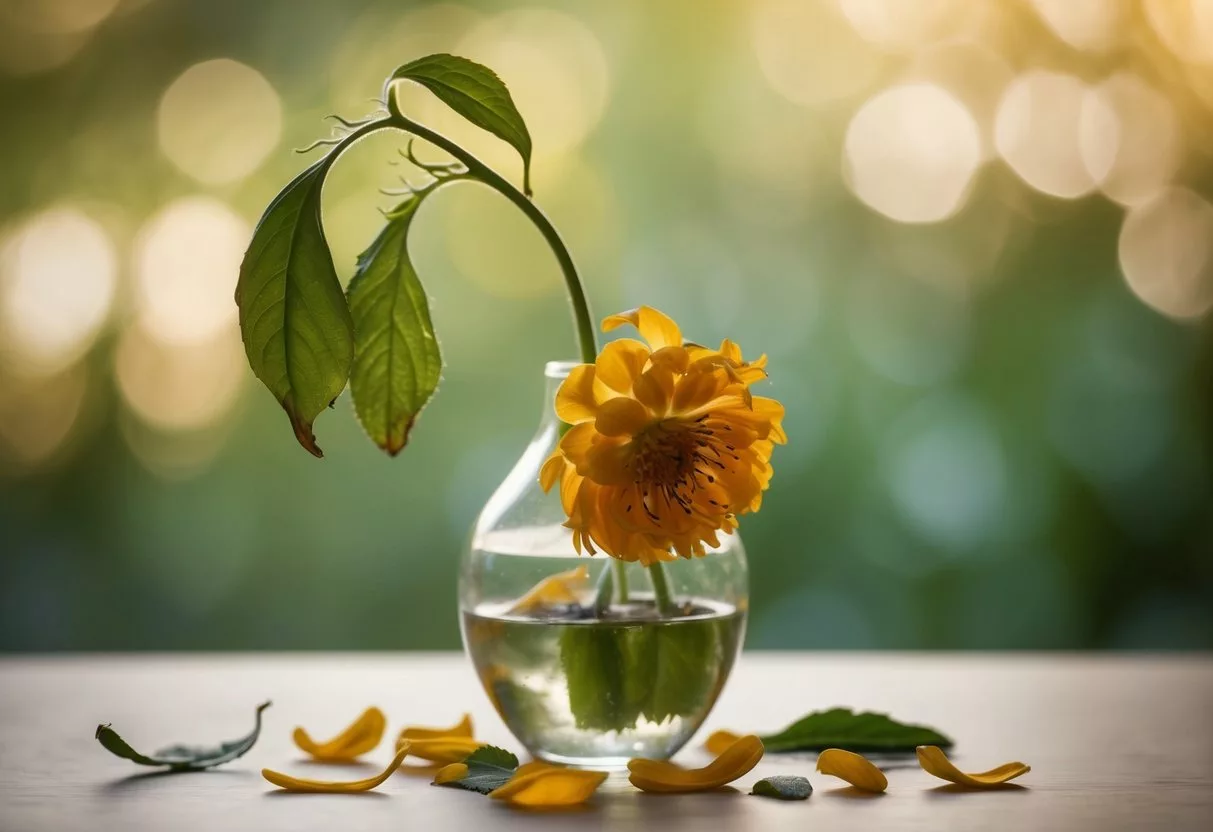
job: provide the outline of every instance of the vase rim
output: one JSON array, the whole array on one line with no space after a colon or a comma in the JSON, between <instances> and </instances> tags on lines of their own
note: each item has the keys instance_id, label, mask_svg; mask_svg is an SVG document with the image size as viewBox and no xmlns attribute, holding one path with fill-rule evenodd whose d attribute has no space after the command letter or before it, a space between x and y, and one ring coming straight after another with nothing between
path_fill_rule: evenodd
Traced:
<instances>
[{"instance_id":1,"label":"vase rim","mask_svg":"<svg viewBox=\"0 0 1213 832\"><path fill-rule=\"evenodd\" d=\"M579 366L580 362L568 360L558 360L556 361L548 361L545 366L545 377L555 379L562 379L567 377L573 368Z\"/></svg>"}]
</instances>

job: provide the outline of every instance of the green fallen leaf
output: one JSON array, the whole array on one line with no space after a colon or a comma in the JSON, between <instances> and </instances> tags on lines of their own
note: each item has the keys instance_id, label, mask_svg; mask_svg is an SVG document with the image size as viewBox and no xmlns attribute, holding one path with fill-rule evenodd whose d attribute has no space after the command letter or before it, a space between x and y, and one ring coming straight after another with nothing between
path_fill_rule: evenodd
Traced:
<instances>
[{"instance_id":1,"label":"green fallen leaf","mask_svg":"<svg viewBox=\"0 0 1213 832\"><path fill-rule=\"evenodd\" d=\"M317 458L323 456L313 434L313 422L345 388L354 356L353 323L321 225L321 192L324 180L338 153L336 149L298 175L273 200L258 223L240 269L235 297L243 343L251 368L285 409L300 444Z\"/></svg>"},{"instance_id":2,"label":"green fallen leaf","mask_svg":"<svg viewBox=\"0 0 1213 832\"><path fill-rule=\"evenodd\" d=\"M805 800L812 794L813 788L808 779L802 776L772 776L760 780L754 784L751 794L783 800Z\"/></svg>"},{"instance_id":3,"label":"green fallen leaf","mask_svg":"<svg viewBox=\"0 0 1213 832\"><path fill-rule=\"evenodd\" d=\"M201 746L174 745L163 749L152 755L145 755L136 751L128 744L107 724L99 725L95 735L102 746L115 755L145 766L167 767L172 771L197 771L227 763L247 753L257 741L261 727L261 714L272 703L268 701L256 707L254 730L247 736L211 747Z\"/></svg>"},{"instance_id":4,"label":"green fallen leaf","mask_svg":"<svg viewBox=\"0 0 1213 832\"><path fill-rule=\"evenodd\" d=\"M433 54L415 60L396 69L387 81L388 87L396 80L407 79L420 84L470 122L508 143L518 151L524 163L524 193L529 196L531 192L529 175L532 147L532 141L527 128L511 97L507 87L493 71L468 59L448 54Z\"/></svg>"},{"instance_id":5,"label":"green fallen leaf","mask_svg":"<svg viewBox=\"0 0 1213 832\"><path fill-rule=\"evenodd\" d=\"M414 420L436 390L441 374L442 362L429 311L427 296L412 264L407 247L410 226L425 193L413 194L389 215L388 223L368 249L359 257L357 270L346 292L355 332L355 355L350 377L350 387L357 416L366 432L378 446L394 456L404 447Z\"/></svg>"},{"instance_id":6,"label":"green fallen leaf","mask_svg":"<svg viewBox=\"0 0 1213 832\"><path fill-rule=\"evenodd\" d=\"M868 712L856 713L848 708L836 708L809 714L776 734L761 737L767 752L811 751L838 748L854 752L913 752L919 745L952 746L952 740L929 727L897 722L885 714Z\"/></svg>"},{"instance_id":7,"label":"green fallen leaf","mask_svg":"<svg viewBox=\"0 0 1213 832\"><path fill-rule=\"evenodd\" d=\"M468 773L459 779L446 782L439 785L455 787L477 792L486 795L508 781L519 765L517 757L509 751L493 746L482 746L462 761L468 768Z\"/></svg>"}]
</instances>

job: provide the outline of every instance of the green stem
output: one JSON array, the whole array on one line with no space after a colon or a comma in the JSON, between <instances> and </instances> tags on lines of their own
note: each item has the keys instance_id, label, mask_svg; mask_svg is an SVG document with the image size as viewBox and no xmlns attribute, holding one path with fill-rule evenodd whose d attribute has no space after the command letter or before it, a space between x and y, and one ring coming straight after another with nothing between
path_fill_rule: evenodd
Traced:
<instances>
[{"instance_id":1,"label":"green stem","mask_svg":"<svg viewBox=\"0 0 1213 832\"><path fill-rule=\"evenodd\" d=\"M655 601L661 616L670 616L675 612L675 608L663 565L659 562L655 562L648 568L653 589Z\"/></svg>"},{"instance_id":2,"label":"green stem","mask_svg":"<svg viewBox=\"0 0 1213 832\"><path fill-rule=\"evenodd\" d=\"M597 357L596 335L592 316L582 282L570 252L556 229L538 206L506 179L448 138L404 116L398 107L393 93L388 96L389 123L435 145L463 164L474 177L495 190L512 202L537 227L554 254L562 272L571 304L583 363L594 363ZM625 562L613 558L614 578L620 603L628 602L628 585ZM664 575L657 579L661 564L657 564L653 572L655 588L659 580L664 587ZM668 604L668 587L665 596Z\"/></svg>"}]
</instances>

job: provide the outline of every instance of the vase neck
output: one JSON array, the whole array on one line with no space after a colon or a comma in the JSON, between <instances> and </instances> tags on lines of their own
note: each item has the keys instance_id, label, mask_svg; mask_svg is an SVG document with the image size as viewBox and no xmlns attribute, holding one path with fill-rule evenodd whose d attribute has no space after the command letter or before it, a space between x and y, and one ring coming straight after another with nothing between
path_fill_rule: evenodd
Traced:
<instances>
[{"instance_id":1,"label":"vase neck","mask_svg":"<svg viewBox=\"0 0 1213 832\"><path fill-rule=\"evenodd\" d=\"M554 406L556 394L563 382L574 367L578 366L578 362L572 361L550 361L545 366L545 385L543 402L539 427L540 434L551 428L558 426L559 422L556 415Z\"/></svg>"}]
</instances>

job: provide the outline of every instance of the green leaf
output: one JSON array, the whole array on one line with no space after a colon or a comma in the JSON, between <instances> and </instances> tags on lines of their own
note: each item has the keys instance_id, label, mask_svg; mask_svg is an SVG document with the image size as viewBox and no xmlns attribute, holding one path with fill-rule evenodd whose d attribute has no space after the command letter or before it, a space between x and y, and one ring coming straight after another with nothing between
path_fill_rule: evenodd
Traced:
<instances>
[{"instance_id":1,"label":"green leaf","mask_svg":"<svg viewBox=\"0 0 1213 832\"><path fill-rule=\"evenodd\" d=\"M621 730L634 726L641 706L635 694L625 690L625 680L640 679L629 671L629 658L642 653L647 633L640 627L567 626L563 628L560 642L561 660L568 687L569 706L578 728L604 731Z\"/></svg>"},{"instance_id":2,"label":"green leaf","mask_svg":"<svg viewBox=\"0 0 1213 832\"><path fill-rule=\"evenodd\" d=\"M241 266L236 293L243 342L253 372L266 385L287 412L298 441L313 455L323 457L312 430L313 421L344 390L354 355L353 324L321 225L321 190L326 175L336 156L331 153L301 173L276 196L260 219Z\"/></svg>"},{"instance_id":3,"label":"green leaf","mask_svg":"<svg viewBox=\"0 0 1213 832\"><path fill-rule=\"evenodd\" d=\"M929 727L897 722L885 714L868 712L856 713L847 708L836 708L811 713L776 734L761 737L767 752L809 751L836 748L856 752L912 752L920 745L952 746L952 740Z\"/></svg>"},{"instance_id":4,"label":"green leaf","mask_svg":"<svg viewBox=\"0 0 1213 832\"><path fill-rule=\"evenodd\" d=\"M172 771L197 771L227 763L243 755L251 749L259 737L262 712L272 704L268 701L256 707L254 730L243 738L221 743L217 746L198 746L176 745L165 748L151 755L145 755L136 751L128 744L107 724L98 726L95 736L102 746L115 755L145 766L167 766Z\"/></svg>"},{"instance_id":5,"label":"green leaf","mask_svg":"<svg viewBox=\"0 0 1213 832\"><path fill-rule=\"evenodd\" d=\"M645 716L653 722L660 723L673 716L686 716L703 710L709 697L715 698L722 660L720 638L716 621L708 620L661 625L656 628L653 635L655 657L652 672L651 693L644 709Z\"/></svg>"},{"instance_id":6,"label":"green leaf","mask_svg":"<svg viewBox=\"0 0 1213 832\"><path fill-rule=\"evenodd\" d=\"M359 257L357 271L349 286L347 296L354 327L355 355L349 382L356 413L369 438L394 457L404 446L416 417L436 390L443 366L428 307L428 300L410 259L407 246L409 228L423 197L415 193L389 216L388 223L366 251Z\"/></svg>"},{"instance_id":7,"label":"green leaf","mask_svg":"<svg viewBox=\"0 0 1213 832\"><path fill-rule=\"evenodd\" d=\"M808 779L802 776L771 776L758 781L754 785L750 794L784 800L806 800L812 794L813 788Z\"/></svg>"},{"instance_id":8,"label":"green leaf","mask_svg":"<svg viewBox=\"0 0 1213 832\"><path fill-rule=\"evenodd\" d=\"M528 130L506 86L494 72L486 67L465 58L448 54L434 54L414 60L397 68L388 79L387 86L396 80L407 79L420 84L470 122L507 142L519 152L524 164L524 191L528 197L531 193L529 177L532 143Z\"/></svg>"},{"instance_id":9,"label":"green leaf","mask_svg":"<svg viewBox=\"0 0 1213 832\"><path fill-rule=\"evenodd\" d=\"M486 794L501 786L513 775L519 764L517 757L509 751L493 746L483 746L464 759L463 763L468 766L468 773L462 778L441 784Z\"/></svg>"}]
</instances>

